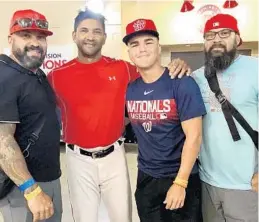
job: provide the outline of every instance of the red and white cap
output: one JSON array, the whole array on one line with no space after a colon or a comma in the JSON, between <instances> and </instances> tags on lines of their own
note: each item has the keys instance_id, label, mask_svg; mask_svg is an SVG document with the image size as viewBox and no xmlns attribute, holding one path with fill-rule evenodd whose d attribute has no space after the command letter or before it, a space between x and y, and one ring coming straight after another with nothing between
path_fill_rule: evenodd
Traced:
<instances>
[{"instance_id":1,"label":"red and white cap","mask_svg":"<svg viewBox=\"0 0 259 222\"><path fill-rule=\"evenodd\" d=\"M52 32L47 29L40 28L36 26L35 22L34 21L31 27L22 28L17 24L15 24L19 19L28 18L35 20L42 20L47 22L47 20L45 16L37 12L30 9L26 9L28 10L19 10L15 12L14 13L11 20L10 25L10 31L9 29L10 34L12 34L19 31L28 30L33 30L42 32L49 36L53 34Z\"/></svg>"},{"instance_id":2,"label":"red and white cap","mask_svg":"<svg viewBox=\"0 0 259 222\"><path fill-rule=\"evenodd\" d=\"M141 34L145 33L150 34L158 38L159 38L159 34L155 25L155 24L152 20L146 19L137 19L130 23L126 26L126 35L123 39L123 41L126 45L130 39L135 36L139 34Z\"/></svg>"},{"instance_id":3,"label":"red and white cap","mask_svg":"<svg viewBox=\"0 0 259 222\"><path fill-rule=\"evenodd\" d=\"M238 27L238 23L236 19L232 16L228 14L217 14L211 18L206 22L204 30L204 34L207 32L211 31L212 29L225 28L233 30L235 32L240 36L240 33ZM242 39L240 37L240 41L239 45L243 44L242 43Z\"/></svg>"}]
</instances>

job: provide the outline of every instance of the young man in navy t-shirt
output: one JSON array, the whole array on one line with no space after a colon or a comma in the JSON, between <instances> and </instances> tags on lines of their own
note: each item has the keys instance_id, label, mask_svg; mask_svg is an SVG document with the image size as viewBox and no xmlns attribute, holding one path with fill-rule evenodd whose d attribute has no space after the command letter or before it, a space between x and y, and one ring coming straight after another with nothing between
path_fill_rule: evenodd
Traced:
<instances>
[{"instance_id":1,"label":"young man in navy t-shirt","mask_svg":"<svg viewBox=\"0 0 259 222\"><path fill-rule=\"evenodd\" d=\"M160 58L161 48L159 44L159 35L152 20L138 19L129 24L126 29L126 36L122 39L128 47L129 56L131 60L137 67L141 76L136 81L129 85L127 92L127 107L130 120L138 141L139 148L138 161L138 172L137 187L135 195L139 215L141 222L160 222L184 221L201 222L201 188L197 165L197 157L200 149L202 133L202 116L206 114L205 108L198 85L191 77L185 77L181 79L171 79L168 74L169 70L161 66Z\"/></svg>"}]
</instances>

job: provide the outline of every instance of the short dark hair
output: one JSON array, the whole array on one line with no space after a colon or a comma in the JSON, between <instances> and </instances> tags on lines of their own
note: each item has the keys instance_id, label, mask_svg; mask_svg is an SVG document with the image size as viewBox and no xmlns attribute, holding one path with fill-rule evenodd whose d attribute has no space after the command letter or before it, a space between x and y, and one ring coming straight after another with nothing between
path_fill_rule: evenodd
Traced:
<instances>
[{"instance_id":1,"label":"short dark hair","mask_svg":"<svg viewBox=\"0 0 259 222\"><path fill-rule=\"evenodd\" d=\"M105 20L106 20L104 16L102 14L98 13L96 13L92 11L87 8L83 11L80 11L76 17L74 21L74 30L75 32L77 28L82 21L86 19L93 19L98 21L102 24L104 32L105 30Z\"/></svg>"}]
</instances>

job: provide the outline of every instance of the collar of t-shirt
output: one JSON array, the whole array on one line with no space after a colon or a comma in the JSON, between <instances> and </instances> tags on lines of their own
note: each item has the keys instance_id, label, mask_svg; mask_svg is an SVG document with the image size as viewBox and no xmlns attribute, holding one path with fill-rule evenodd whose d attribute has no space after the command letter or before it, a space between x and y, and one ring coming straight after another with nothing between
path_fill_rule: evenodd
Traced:
<instances>
[{"instance_id":1,"label":"collar of t-shirt","mask_svg":"<svg viewBox=\"0 0 259 222\"><path fill-rule=\"evenodd\" d=\"M98 61L91 63L83 63L78 60L78 58L75 59L75 64L76 62L77 67L85 67L89 66L94 67L99 67L107 63L107 62L104 56L102 56Z\"/></svg>"},{"instance_id":2,"label":"collar of t-shirt","mask_svg":"<svg viewBox=\"0 0 259 222\"><path fill-rule=\"evenodd\" d=\"M164 80L163 79L169 76L169 72L168 68L165 68L164 72L163 73L156 81L149 83L144 82L143 78L141 78L141 84L145 84L150 86L155 85L160 82Z\"/></svg>"}]
</instances>

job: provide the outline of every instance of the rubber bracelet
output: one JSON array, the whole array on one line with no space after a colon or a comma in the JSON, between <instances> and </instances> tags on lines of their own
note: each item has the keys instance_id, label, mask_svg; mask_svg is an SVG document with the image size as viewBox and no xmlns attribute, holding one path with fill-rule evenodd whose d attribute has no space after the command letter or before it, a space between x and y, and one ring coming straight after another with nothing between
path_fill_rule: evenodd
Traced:
<instances>
[{"instance_id":1,"label":"rubber bracelet","mask_svg":"<svg viewBox=\"0 0 259 222\"><path fill-rule=\"evenodd\" d=\"M175 181L188 185L188 180L184 180L179 178L180 177L176 177L175 180Z\"/></svg>"},{"instance_id":2,"label":"rubber bracelet","mask_svg":"<svg viewBox=\"0 0 259 222\"><path fill-rule=\"evenodd\" d=\"M28 180L22 184L18 187L20 191L24 192L25 190L33 186L36 182L33 178L32 178Z\"/></svg>"},{"instance_id":3,"label":"rubber bracelet","mask_svg":"<svg viewBox=\"0 0 259 222\"><path fill-rule=\"evenodd\" d=\"M188 181L186 180L181 179L177 177L176 177L173 183L185 188L187 188L188 184Z\"/></svg>"},{"instance_id":4,"label":"rubber bracelet","mask_svg":"<svg viewBox=\"0 0 259 222\"><path fill-rule=\"evenodd\" d=\"M184 188L187 188L187 185L176 181L173 182L173 183Z\"/></svg>"},{"instance_id":5,"label":"rubber bracelet","mask_svg":"<svg viewBox=\"0 0 259 222\"><path fill-rule=\"evenodd\" d=\"M30 200L34 198L39 195L42 191L42 189L38 186L37 188L28 194L24 194L24 196L26 200Z\"/></svg>"},{"instance_id":6,"label":"rubber bracelet","mask_svg":"<svg viewBox=\"0 0 259 222\"><path fill-rule=\"evenodd\" d=\"M182 181L175 180L174 183L182 186L183 187L187 187L188 185L188 184L180 182Z\"/></svg>"}]
</instances>

